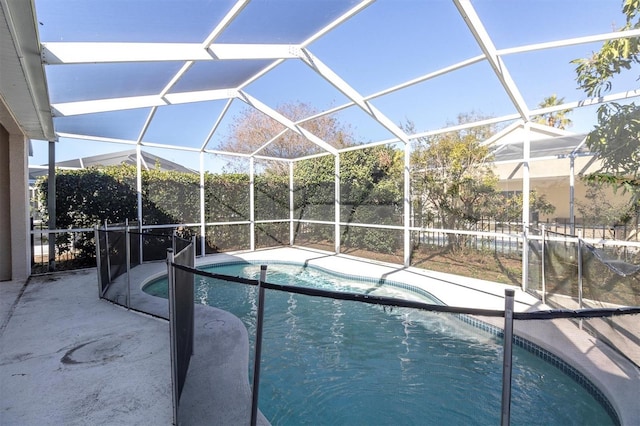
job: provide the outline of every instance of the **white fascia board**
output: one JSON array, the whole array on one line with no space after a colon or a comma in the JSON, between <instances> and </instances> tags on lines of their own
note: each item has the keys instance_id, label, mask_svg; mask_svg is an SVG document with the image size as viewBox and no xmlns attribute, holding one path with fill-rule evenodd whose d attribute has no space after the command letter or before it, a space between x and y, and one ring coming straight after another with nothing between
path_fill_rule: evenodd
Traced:
<instances>
[{"instance_id":1,"label":"white fascia board","mask_svg":"<svg viewBox=\"0 0 640 426\"><path fill-rule=\"evenodd\" d=\"M336 154L337 150L332 146L317 136L305 129L299 126L275 110L255 98L252 97L242 90L239 94L238 98L242 100L249 105L257 109L282 124L286 127L300 135L329 152Z\"/></svg>"},{"instance_id":2,"label":"white fascia board","mask_svg":"<svg viewBox=\"0 0 640 426\"><path fill-rule=\"evenodd\" d=\"M226 99L237 96L237 91L225 89L217 90L178 93L168 94L163 97L156 95L117 98L96 100L80 101L64 103L52 104L55 116L69 116L140 108L155 107L176 104Z\"/></svg>"},{"instance_id":3,"label":"white fascia board","mask_svg":"<svg viewBox=\"0 0 640 426\"><path fill-rule=\"evenodd\" d=\"M212 44L208 49L203 47L201 43L122 43L100 42L51 42L42 44L42 58L44 63L49 65L68 64L97 63L141 62L162 61L202 61L232 59L289 59L298 57L296 45L282 44Z\"/></svg>"},{"instance_id":4,"label":"white fascia board","mask_svg":"<svg viewBox=\"0 0 640 426\"><path fill-rule=\"evenodd\" d=\"M52 104L52 108L56 117L63 116L70 116L103 112L140 108L166 105L166 101L156 95L145 96L129 97L95 100L70 102L64 103Z\"/></svg>"},{"instance_id":5,"label":"white fascia board","mask_svg":"<svg viewBox=\"0 0 640 426\"><path fill-rule=\"evenodd\" d=\"M63 64L122 62L169 61L210 60L212 59L206 49L199 43L122 43L100 42L51 42L42 44L43 63L50 65Z\"/></svg>"},{"instance_id":6,"label":"white fascia board","mask_svg":"<svg viewBox=\"0 0 640 426\"><path fill-rule=\"evenodd\" d=\"M492 67L496 75L524 121L529 121L530 115L526 103L517 86L511 77L506 66L498 54L496 49L482 22L473 7L470 0L453 0L457 8Z\"/></svg>"},{"instance_id":7,"label":"white fascia board","mask_svg":"<svg viewBox=\"0 0 640 426\"><path fill-rule=\"evenodd\" d=\"M355 90L331 69L306 49L301 49L300 59L336 88L361 108L365 112L394 135L404 142L408 142L408 138L405 132L400 129L397 125L371 104L364 99L364 97Z\"/></svg>"}]
</instances>

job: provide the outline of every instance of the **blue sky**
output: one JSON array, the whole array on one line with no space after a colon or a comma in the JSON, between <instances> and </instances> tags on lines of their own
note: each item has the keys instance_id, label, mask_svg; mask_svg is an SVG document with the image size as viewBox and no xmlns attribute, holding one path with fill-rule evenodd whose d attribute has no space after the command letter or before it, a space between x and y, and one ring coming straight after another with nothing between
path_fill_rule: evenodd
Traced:
<instances>
[{"instance_id":1,"label":"blue sky","mask_svg":"<svg viewBox=\"0 0 640 426\"><path fill-rule=\"evenodd\" d=\"M480 54L480 49L452 2L444 0L380 0L308 47L311 52L336 72L350 85L365 96ZM221 16L232 3L228 1L208 2L204 11L197 9L195 1L57 1L35 0L42 41L201 41L211 29L212 23L202 17ZM531 1L477 0L472 3L497 49L607 32L624 24L620 0L537 0ZM513 106L487 63L483 62L371 101L396 124L412 120L420 131L440 128L456 119L457 114L474 111L485 115L498 116L514 112ZM134 65L111 64L46 67L53 102L81 100L87 90L97 97L122 96L127 93L154 93L167 82L180 63ZM534 108L544 97L554 93L568 101L580 100L584 95L576 88L574 66L568 61L588 55L600 47L598 43L504 57L504 61L529 107ZM332 0L317 3L314 10L308 11L308 2L283 1L253 2L243 11L244 17L226 31L219 41L230 42L263 40L282 43L284 37L302 38L320 15L330 15L340 3ZM246 92L273 107L286 102L307 102L322 110L346 103L346 98L300 61L288 61L246 88ZM194 105L176 105L159 108L144 140L152 142L199 147L225 102L216 101ZM58 120L61 129L80 130L102 129L110 137L135 138L149 110L132 110L127 112L96 114L88 127L81 118ZM340 120L349 124L358 140L365 142L389 139L391 135L358 109L353 107L336 114ZM62 140L58 145L57 161L109 151L129 149L129 146ZM241 69L211 64L192 68L192 85L208 84L206 79L212 72L231 80ZM595 122L595 108L573 111L573 132L589 131ZM210 147L225 137L229 125L244 105L235 101ZM637 89L633 71L614 82L613 92ZM34 141L33 165L47 163L46 143ZM155 154L179 161L192 163L194 156L153 149ZM269 9L278 8L278 21L260 19ZM176 91L193 89L187 81L176 85ZM96 80L107 84L95 85Z\"/></svg>"}]
</instances>

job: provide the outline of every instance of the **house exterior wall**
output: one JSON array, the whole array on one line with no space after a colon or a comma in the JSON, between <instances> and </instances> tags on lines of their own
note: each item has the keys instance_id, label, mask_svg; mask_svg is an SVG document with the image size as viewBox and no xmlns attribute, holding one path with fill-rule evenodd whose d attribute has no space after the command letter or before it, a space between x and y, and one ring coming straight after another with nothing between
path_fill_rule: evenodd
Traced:
<instances>
[{"instance_id":1,"label":"house exterior wall","mask_svg":"<svg viewBox=\"0 0 640 426\"><path fill-rule=\"evenodd\" d=\"M10 182L12 249L12 279L22 280L28 278L31 273L29 211L28 166L29 140L21 134L11 134L10 139Z\"/></svg>"},{"instance_id":2,"label":"house exterior wall","mask_svg":"<svg viewBox=\"0 0 640 426\"><path fill-rule=\"evenodd\" d=\"M0 281L27 279L31 272L30 253L30 234L28 213L28 150L29 142L21 132L8 130L3 121L0 125ZM16 128L15 123L10 123L9 129Z\"/></svg>"},{"instance_id":3,"label":"house exterior wall","mask_svg":"<svg viewBox=\"0 0 640 426\"><path fill-rule=\"evenodd\" d=\"M12 275L11 261L12 257L11 246L11 216L10 207L9 154L9 133L4 127L0 125L0 281L10 280Z\"/></svg>"},{"instance_id":4,"label":"house exterior wall","mask_svg":"<svg viewBox=\"0 0 640 426\"><path fill-rule=\"evenodd\" d=\"M530 189L544 195L549 202L556 208L552 214L539 214L538 220L542 222L549 221L570 221L570 158L565 158L536 161L531 161L530 166ZM597 171L602 164L591 156L575 157L574 168L575 179L574 184L574 215L579 223L582 218L579 209L580 205L588 205L594 201L586 199L588 187L581 177L587 174ZM494 171L499 177L499 187L501 191L522 191L522 184L523 168L521 163L504 163L495 165ZM601 195L614 204L620 204L628 201L628 194L623 194L621 190L615 193L611 187L604 187Z\"/></svg>"}]
</instances>

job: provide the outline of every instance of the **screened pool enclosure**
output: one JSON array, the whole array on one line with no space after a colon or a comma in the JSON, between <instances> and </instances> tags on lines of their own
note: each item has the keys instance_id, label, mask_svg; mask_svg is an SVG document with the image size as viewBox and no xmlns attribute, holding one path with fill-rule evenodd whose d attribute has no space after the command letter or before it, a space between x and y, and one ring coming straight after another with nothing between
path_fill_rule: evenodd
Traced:
<instances>
[{"instance_id":1,"label":"screened pool enclosure","mask_svg":"<svg viewBox=\"0 0 640 426\"><path fill-rule=\"evenodd\" d=\"M133 166L116 178L117 191L103 181L104 188L129 203L107 221L135 221L142 229L173 228L199 236L198 253L288 245L308 245L339 253L381 253L383 259L407 266L425 264L431 254L422 247L467 247L515 257L523 266L510 274L526 287L528 280L528 239L540 220L532 193L544 194L550 179L561 183L555 210L572 207L562 220L572 222L566 233L575 235L574 182L598 160L585 150L584 136L596 122L597 106L611 101L627 104L640 94L634 77L622 75L602 97L588 97L577 86L574 59L588 57L606 41L638 36L638 30L611 31L612 19L625 23L620 5L597 1L579 9L571 2L559 2L553 10L572 12L572 20L541 12L542 4L531 3L532 19L522 20L520 5L499 2L337 1L309 2L272 1L176 2L166 1L128 5L116 0L92 4L35 2L38 35L52 117L44 142L32 141L34 169L49 169L45 192L52 194L56 185L55 163L96 155L135 149ZM487 200L471 197L456 201L460 221L441 214L446 207L425 197L425 170L450 167L420 159L431 144L451 136L461 139L472 137L488 148L481 167L509 151L510 172L498 176L503 194L518 194L522 203L508 213L468 211L475 203L502 204L506 198ZM49 197L40 204L49 213L48 230L38 231L34 260L55 262L55 253L65 254L92 224L67 223L56 216L55 198ZM144 155L156 155L193 172L171 177L151 176L158 165L145 162ZM621 236L583 234L589 239L637 240L637 221ZM575 132L549 121L551 117L562 116L571 109ZM536 141L544 139L560 145L536 158ZM15 22L29 24L29 14L16 6L11 15ZM545 179L530 171L533 166L556 171ZM57 192L65 185L58 177ZM556 102L542 102L552 94ZM573 166L583 158L585 167ZM540 14L545 24L532 18ZM65 212L77 219L81 214Z\"/></svg>"},{"instance_id":2,"label":"screened pool enclosure","mask_svg":"<svg viewBox=\"0 0 640 426\"><path fill-rule=\"evenodd\" d=\"M640 365L637 312L640 301L640 237L638 215L624 211L633 193L590 185L582 179L616 160L615 148L637 150L637 134L607 140L615 155L603 156L587 139L592 130L615 122L602 122L603 109L638 112L637 57L596 91L581 86L576 67L590 62L606 42L622 42L635 49L640 32L634 15L628 28L622 1L596 0L581 4L571 0L521 2L486 0L366 0L74 1L0 1L0 125L0 144L12 155L0 157L0 184L0 226L31 239L31 250L0 234L15 259L30 252L24 274L98 265L101 296L134 310L140 290L130 275L165 259L172 241L187 240L190 257L294 245L333 260L345 255L372 260L398 271L421 269L522 288L537 306L560 310L573 330L588 330L636 366ZM30 212L16 212L14 183L24 184L29 171ZM29 150L28 172L14 162L18 145L24 158ZM638 171L626 168L625 183L637 183ZM0 278L12 269L0 263Z\"/></svg>"}]
</instances>

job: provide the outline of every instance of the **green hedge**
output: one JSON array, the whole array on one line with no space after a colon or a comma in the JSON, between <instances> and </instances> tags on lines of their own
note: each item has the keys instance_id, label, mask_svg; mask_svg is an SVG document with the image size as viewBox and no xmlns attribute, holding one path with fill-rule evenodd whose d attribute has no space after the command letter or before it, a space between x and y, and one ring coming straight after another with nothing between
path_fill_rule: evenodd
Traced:
<instances>
[{"instance_id":1,"label":"green hedge","mask_svg":"<svg viewBox=\"0 0 640 426\"><path fill-rule=\"evenodd\" d=\"M90 228L99 223L122 223L127 219L132 222L137 220L136 167L128 165L77 170L56 170L56 229ZM393 165L394 149L379 147L369 150L349 152L341 155L342 202L345 206L341 214L343 221L376 224L401 224L402 191L401 176ZM200 178L199 174L156 170L142 170L142 201L144 225L200 223ZM298 219L333 221L335 214L334 157L327 156L297 163L294 169L294 217ZM247 174L204 174L205 218L206 223L244 221L250 220L250 180ZM289 177L268 171L255 175L255 220L289 220ZM249 236L245 226L207 226L205 238L208 252L248 247ZM388 252L397 250L397 242L371 229L353 227L343 236L347 244L357 244L361 249ZM256 240L261 247L288 243L288 222L261 225L256 231ZM331 226L308 227L305 238L333 245L334 234ZM47 220L47 177L43 177L36 185L41 203L43 219ZM74 244L83 256L94 257L94 246L90 237ZM69 251L72 247L61 242L60 251ZM185 228L183 234L189 236L197 231Z\"/></svg>"}]
</instances>

